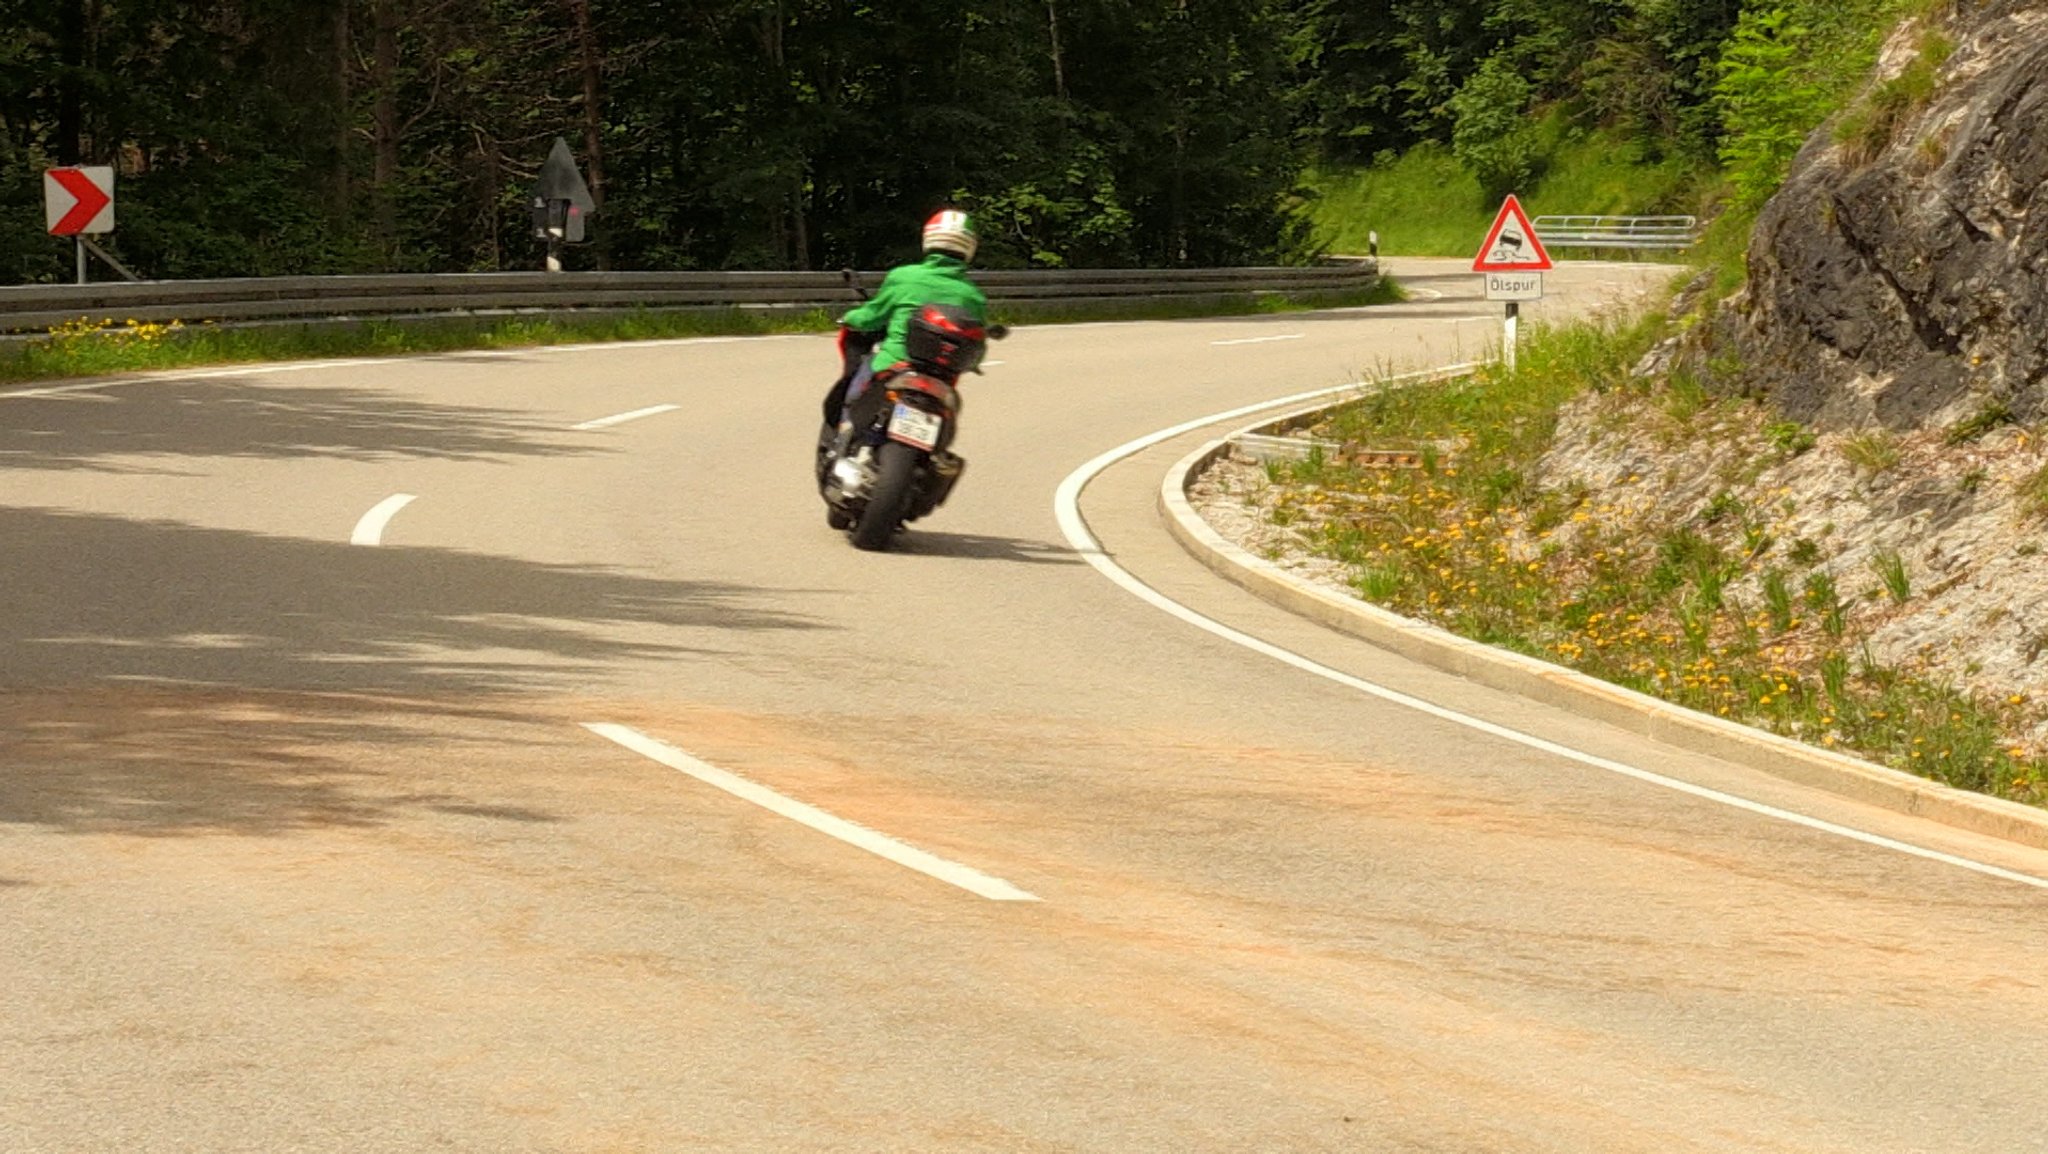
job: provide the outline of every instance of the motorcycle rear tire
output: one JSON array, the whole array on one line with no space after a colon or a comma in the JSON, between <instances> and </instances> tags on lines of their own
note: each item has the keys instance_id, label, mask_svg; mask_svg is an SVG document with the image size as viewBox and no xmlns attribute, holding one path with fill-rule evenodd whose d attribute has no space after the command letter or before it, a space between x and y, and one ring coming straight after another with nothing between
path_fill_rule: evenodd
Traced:
<instances>
[{"instance_id":1,"label":"motorcycle rear tire","mask_svg":"<svg viewBox=\"0 0 2048 1154\"><path fill-rule=\"evenodd\" d=\"M876 481L851 538L856 548L869 551L885 550L908 509L913 495L919 451L899 442L889 440L879 450Z\"/></svg>"}]
</instances>

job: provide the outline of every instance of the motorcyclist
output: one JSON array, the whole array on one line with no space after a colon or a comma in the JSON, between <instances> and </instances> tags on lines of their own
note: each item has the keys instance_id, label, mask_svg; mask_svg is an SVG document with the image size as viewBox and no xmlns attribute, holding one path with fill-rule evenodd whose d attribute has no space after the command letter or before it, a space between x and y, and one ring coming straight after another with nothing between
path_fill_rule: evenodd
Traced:
<instances>
[{"instance_id":1,"label":"motorcyclist","mask_svg":"<svg viewBox=\"0 0 2048 1154\"><path fill-rule=\"evenodd\" d=\"M915 313L926 304L950 305L969 311L977 321L985 321L987 308L984 293L968 278L968 266L977 251L978 239L968 213L947 207L934 214L922 227L923 258L917 263L901 265L890 270L873 296L841 318L840 346L844 363L843 373L826 398L825 415L828 426L839 426L841 450L849 430L843 423L843 412L877 374L906 362L905 334Z\"/></svg>"}]
</instances>

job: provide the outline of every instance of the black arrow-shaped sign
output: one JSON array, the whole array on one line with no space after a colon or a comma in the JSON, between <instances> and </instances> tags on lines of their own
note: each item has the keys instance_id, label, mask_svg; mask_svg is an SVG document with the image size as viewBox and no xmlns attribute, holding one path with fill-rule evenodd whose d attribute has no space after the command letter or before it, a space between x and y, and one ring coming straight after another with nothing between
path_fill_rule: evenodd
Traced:
<instances>
[{"instance_id":1,"label":"black arrow-shaped sign","mask_svg":"<svg viewBox=\"0 0 2048 1154\"><path fill-rule=\"evenodd\" d=\"M584 214L594 213L596 207L591 193L579 169L565 140L558 137L540 173L530 198L533 202L566 201L574 205Z\"/></svg>"}]
</instances>

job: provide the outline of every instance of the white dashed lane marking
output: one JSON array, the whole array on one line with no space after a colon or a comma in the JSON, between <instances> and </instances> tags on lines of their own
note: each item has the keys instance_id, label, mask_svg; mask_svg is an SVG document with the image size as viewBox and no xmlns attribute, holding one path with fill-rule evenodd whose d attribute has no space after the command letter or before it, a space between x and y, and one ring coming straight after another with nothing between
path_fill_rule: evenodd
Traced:
<instances>
[{"instance_id":1,"label":"white dashed lane marking","mask_svg":"<svg viewBox=\"0 0 2048 1154\"><path fill-rule=\"evenodd\" d=\"M571 427L576 430L586 431L614 426L635 420L677 410L681 406L674 404L662 404L582 422Z\"/></svg>"},{"instance_id":2,"label":"white dashed lane marking","mask_svg":"<svg viewBox=\"0 0 2048 1154\"><path fill-rule=\"evenodd\" d=\"M880 833L784 795L705 762L681 750L625 726L608 723L585 723L584 728L625 748L721 790L887 860L993 901L1036 902L1040 899L1006 881L923 851Z\"/></svg>"},{"instance_id":3,"label":"white dashed lane marking","mask_svg":"<svg viewBox=\"0 0 2048 1154\"><path fill-rule=\"evenodd\" d=\"M402 509L416 499L416 495L400 493L387 498L368 511L358 522L351 536L351 545L380 546L383 532L393 517Z\"/></svg>"},{"instance_id":4,"label":"white dashed lane marking","mask_svg":"<svg viewBox=\"0 0 2048 1154\"><path fill-rule=\"evenodd\" d=\"M1253 344L1302 339L1306 334L1292 334L1212 341L1211 346L1228 346Z\"/></svg>"}]
</instances>

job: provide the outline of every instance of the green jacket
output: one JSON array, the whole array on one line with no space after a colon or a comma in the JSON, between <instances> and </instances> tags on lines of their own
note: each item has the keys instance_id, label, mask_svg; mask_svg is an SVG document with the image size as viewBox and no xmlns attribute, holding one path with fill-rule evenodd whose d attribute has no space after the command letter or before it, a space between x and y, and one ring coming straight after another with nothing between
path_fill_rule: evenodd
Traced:
<instances>
[{"instance_id":1,"label":"green jacket","mask_svg":"<svg viewBox=\"0 0 2048 1154\"><path fill-rule=\"evenodd\" d=\"M987 307L984 293L968 278L966 262L950 255L936 252L927 254L920 263L902 265L891 270L871 298L841 318L842 325L865 334L887 331L875 350L871 363L878 369L906 361L905 335L910 321L918 309L928 303L962 307L985 323Z\"/></svg>"}]
</instances>

